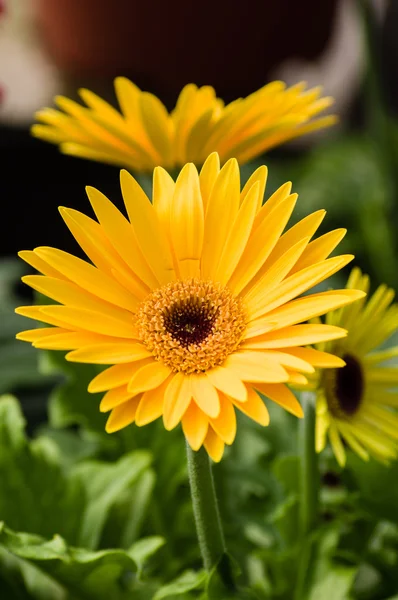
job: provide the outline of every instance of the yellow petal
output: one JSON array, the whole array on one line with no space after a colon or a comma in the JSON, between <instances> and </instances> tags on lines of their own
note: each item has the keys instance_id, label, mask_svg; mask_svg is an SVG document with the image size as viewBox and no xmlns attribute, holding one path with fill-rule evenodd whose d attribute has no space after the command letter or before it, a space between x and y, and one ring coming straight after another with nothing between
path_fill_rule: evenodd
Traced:
<instances>
[{"instance_id":1,"label":"yellow petal","mask_svg":"<svg viewBox=\"0 0 398 600\"><path fill-rule=\"evenodd\" d=\"M161 385L168 377L172 372L170 368L163 363L151 360L152 361L138 369L133 375L128 384L128 389L133 395L153 389Z\"/></svg>"},{"instance_id":2,"label":"yellow petal","mask_svg":"<svg viewBox=\"0 0 398 600\"><path fill-rule=\"evenodd\" d=\"M186 140L186 148L185 150L186 154L185 161L202 162L202 158L203 154L202 150L204 145L208 138L213 126L213 120L215 109L214 105L209 107L210 108L205 109L195 122L188 133Z\"/></svg>"},{"instance_id":3,"label":"yellow petal","mask_svg":"<svg viewBox=\"0 0 398 600\"><path fill-rule=\"evenodd\" d=\"M204 443L205 448L207 452L211 458L214 462L220 462L224 452L224 444L217 434L214 431L211 427L209 427Z\"/></svg>"},{"instance_id":4,"label":"yellow petal","mask_svg":"<svg viewBox=\"0 0 398 600\"><path fill-rule=\"evenodd\" d=\"M266 184L268 173L268 168L264 165L260 165L252 174L247 181L241 193L241 204L242 204L253 185L257 182L259 183L259 187L258 202L256 213L260 210L262 201L264 196Z\"/></svg>"},{"instance_id":5,"label":"yellow petal","mask_svg":"<svg viewBox=\"0 0 398 600\"><path fill-rule=\"evenodd\" d=\"M59 207L59 211L66 224L80 246L96 267L102 271L116 278L119 282L122 276L122 285L134 295L137 299L141 300L148 294L149 289L131 270L116 251L107 238L100 224L81 213L75 210L62 207Z\"/></svg>"},{"instance_id":6,"label":"yellow petal","mask_svg":"<svg viewBox=\"0 0 398 600\"><path fill-rule=\"evenodd\" d=\"M220 171L220 160L218 154L215 152L209 155L204 164L200 172L199 179L200 186L202 199L203 202L204 212L206 215L206 210L211 194L214 184L217 178Z\"/></svg>"},{"instance_id":7,"label":"yellow petal","mask_svg":"<svg viewBox=\"0 0 398 600\"><path fill-rule=\"evenodd\" d=\"M22 281L34 289L56 301L74 308L78 308L103 312L110 316L126 322L126 326L131 325L131 312L113 305L85 291L70 281L37 275L30 275L22 277Z\"/></svg>"},{"instance_id":8,"label":"yellow petal","mask_svg":"<svg viewBox=\"0 0 398 600\"><path fill-rule=\"evenodd\" d=\"M384 460L396 459L397 455L395 444L383 433L378 431L374 426L361 422L356 422L355 427L355 436L371 453Z\"/></svg>"},{"instance_id":9,"label":"yellow petal","mask_svg":"<svg viewBox=\"0 0 398 600\"><path fill-rule=\"evenodd\" d=\"M205 373L214 387L228 395L242 402L244 402L247 398L247 390L241 379L230 369L227 369L221 366L217 366Z\"/></svg>"},{"instance_id":10,"label":"yellow petal","mask_svg":"<svg viewBox=\"0 0 398 600\"><path fill-rule=\"evenodd\" d=\"M101 334L131 339L136 339L136 332L132 323L128 327L125 322L102 313L81 309L73 308L65 306L53 305L54 306L42 307L41 311L46 318L51 318L58 319L62 322L68 324L71 329L86 330Z\"/></svg>"},{"instance_id":11,"label":"yellow petal","mask_svg":"<svg viewBox=\"0 0 398 600\"><path fill-rule=\"evenodd\" d=\"M145 163L136 155L132 152L120 151L115 147L110 147L106 150L97 150L81 144L70 142L61 143L60 148L61 153L64 154L113 165L122 166L134 169L145 169ZM91 139L90 144L94 142ZM98 143L97 139L94 144Z\"/></svg>"},{"instance_id":12,"label":"yellow petal","mask_svg":"<svg viewBox=\"0 0 398 600\"><path fill-rule=\"evenodd\" d=\"M300 373L295 372L288 369L286 369L288 373L289 377L288 383L297 386L307 386L308 384L308 380L305 376Z\"/></svg>"},{"instance_id":13,"label":"yellow petal","mask_svg":"<svg viewBox=\"0 0 398 600\"><path fill-rule=\"evenodd\" d=\"M135 371L139 369L147 361L137 362L125 364L115 365L106 369L93 378L88 387L88 391L91 393L103 392L127 384L130 380Z\"/></svg>"},{"instance_id":14,"label":"yellow petal","mask_svg":"<svg viewBox=\"0 0 398 600\"><path fill-rule=\"evenodd\" d=\"M288 250L277 260L269 268L260 278L255 277L246 287L242 293L250 318L254 318L255 312L262 303L266 290L271 290L277 287L290 271L300 257L307 245L310 238L308 237L301 240L295 244Z\"/></svg>"},{"instance_id":15,"label":"yellow petal","mask_svg":"<svg viewBox=\"0 0 398 600\"><path fill-rule=\"evenodd\" d=\"M99 408L101 412L107 412L113 409L123 403L132 398L132 394L127 390L127 384L119 387L114 388L106 392L101 401Z\"/></svg>"},{"instance_id":16,"label":"yellow petal","mask_svg":"<svg viewBox=\"0 0 398 600\"><path fill-rule=\"evenodd\" d=\"M326 445L327 439L327 434L329 427L330 421L328 415L322 415L317 415L316 420L315 444L316 452L319 453L323 451Z\"/></svg>"},{"instance_id":17,"label":"yellow petal","mask_svg":"<svg viewBox=\"0 0 398 600\"><path fill-rule=\"evenodd\" d=\"M215 274L215 280L225 285L228 281L236 267L244 251L250 235L257 210L259 202L260 183L255 183L247 194L241 206L227 238Z\"/></svg>"},{"instance_id":18,"label":"yellow petal","mask_svg":"<svg viewBox=\"0 0 398 600\"><path fill-rule=\"evenodd\" d=\"M70 361L75 362L99 364L114 364L127 363L143 359L152 356L152 353L147 350L142 344L133 342L134 343L105 343L88 346L85 346L68 353L65 358Z\"/></svg>"},{"instance_id":19,"label":"yellow petal","mask_svg":"<svg viewBox=\"0 0 398 600\"><path fill-rule=\"evenodd\" d=\"M220 412L217 418L210 419L210 424L214 431L221 439L224 443L229 445L232 444L235 438L237 428L235 411L232 403L223 393L219 394Z\"/></svg>"},{"instance_id":20,"label":"yellow petal","mask_svg":"<svg viewBox=\"0 0 398 600\"><path fill-rule=\"evenodd\" d=\"M175 183L169 174L162 167L156 167L153 176L153 205L160 223L167 235L169 234L171 209L175 188Z\"/></svg>"},{"instance_id":21,"label":"yellow petal","mask_svg":"<svg viewBox=\"0 0 398 600\"><path fill-rule=\"evenodd\" d=\"M369 453L365 449L358 441L355 437L354 432L355 434L355 428L350 428L350 426L342 422L339 422L339 429L344 440L350 446L353 451L359 455L362 460L369 461Z\"/></svg>"},{"instance_id":22,"label":"yellow petal","mask_svg":"<svg viewBox=\"0 0 398 600\"><path fill-rule=\"evenodd\" d=\"M367 370L367 376L366 378L368 383L375 383L380 385L385 384L396 387L398 384L398 367L372 367Z\"/></svg>"},{"instance_id":23,"label":"yellow petal","mask_svg":"<svg viewBox=\"0 0 398 600\"><path fill-rule=\"evenodd\" d=\"M235 372L243 381L254 382L263 382L276 383L283 382L288 380L288 375L285 369L278 363L267 358L266 354L261 352L236 352L227 358L223 365L227 369Z\"/></svg>"},{"instance_id":24,"label":"yellow petal","mask_svg":"<svg viewBox=\"0 0 398 600\"><path fill-rule=\"evenodd\" d=\"M271 252L285 227L293 211L297 198L297 194L290 196L274 209L267 219L264 220L253 232L246 246L245 250L237 267L229 282L229 287L233 290L235 294L239 294L256 274L264 263ZM261 209L259 215L261 215Z\"/></svg>"},{"instance_id":25,"label":"yellow petal","mask_svg":"<svg viewBox=\"0 0 398 600\"><path fill-rule=\"evenodd\" d=\"M163 420L165 429L170 430L178 425L185 413L190 403L192 396L190 377L178 371L173 377L166 389L164 401L164 407Z\"/></svg>"},{"instance_id":26,"label":"yellow petal","mask_svg":"<svg viewBox=\"0 0 398 600\"><path fill-rule=\"evenodd\" d=\"M43 260L33 251L18 251L18 256L38 271L43 274L52 277L62 278L63 276L61 273L48 264Z\"/></svg>"},{"instance_id":27,"label":"yellow petal","mask_svg":"<svg viewBox=\"0 0 398 600\"><path fill-rule=\"evenodd\" d=\"M122 170L120 174L121 187L124 201L129 218L141 251L152 271L160 283L167 283L174 278L174 272L172 258L169 246L165 235L159 224L155 208L134 178L127 171Z\"/></svg>"},{"instance_id":28,"label":"yellow petal","mask_svg":"<svg viewBox=\"0 0 398 600\"><path fill-rule=\"evenodd\" d=\"M273 384L257 383L254 388L295 416L301 418L304 416L302 408L295 396L285 384Z\"/></svg>"},{"instance_id":29,"label":"yellow petal","mask_svg":"<svg viewBox=\"0 0 398 600\"><path fill-rule=\"evenodd\" d=\"M203 279L212 279L214 275L227 238L238 212L240 200L240 176L238 164L235 159L230 159L221 170L214 184L208 204L205 218L203 248L201 267L201 274Z\"/></svg>"},{"instance_id":30,"label":"yellow petal","mask_svg":"<svg viewBox=\"0 0 398 600\"><path fill-rule=\"evenodd\" d=\"M286 182L275 191L266 201L263 205L257 217L255 224L255 228L268 219L272 211L291 195L292 182ZM252 176L254 176L254 172Z\"/></svg>"},{"instance_id":31,"label":"yellow petal","mask_svg":"<svg viewBox=\"0 0 398 600\"><path fill-rule=\"evenodd\" d=\"M336 426L334 422L331 421L329 429L329 437L335 457L336 457L337 461L341 467L344 467L346 462L346 454L340 435Z\"/></svg>"},{"instance_id":32,"label":"yellow petal","mask_svg":"<svg viewBox=\"0 0 398 600\"><path fill-rule=\"evenodd\" d=\"M304 238L311 238L319 227L326 214L326 210L319 210L307 216L285 232L281 237L264 265L263 269L267 269L277 260L290 249L289 248Z\"/></svg>"},{"instance_id":33,"label":"yellow petal","mask_svg":"<svg viewBox=\"0 0 398 600\"><path fill-rule=\"evenodd\" d=\"M306 250L303 254L301 258L292 270L292 273L296 272L311 265L326 259L336 247L344 237L347 231L346 229L336 229L321 236L309 244Z\"/></svg>"},{"instance_id":34,"label":"yellow petal","mask_svg":"<svg viewBox=\"0 0 398 600\"><path fill-rule=\"evenodd\" d=\"M313 366L308 362L291 354L283 352L275 351L264 351L265 356L270 360L280 363L283 367L287 367L291 369L299 372L310 373L314 373L315 370Z\"/></svg>"},{"instance_id":35,"label":"yellow petal","mask_svg":"<svg viewBox=\"0 0 398 600\"><path fill-rule=\"evenodd\" d=\"M134 273L151 289L158 286L159 282L146 261L140 248L133 228L126 218L119 211L114 204L110 202L106 196L94 188L87 186L86 192L95 213L106 234L113 246Z\"/></svg>"},{"instance_id":36,"label":"yellow petal","mask_svg":"<svg viewBox=\"0 0 398 600\"><path fill-rule=\"evenodd\" d=\"M248 397L247 402L241 403L231 398L231 402L242 412L250 418L261 425L266 426L268 425L270 420L268 411L263 401L255 391L254 389L248 387Z\"/></svg>"},{"instance_id":37,"label":"yellow petal","mask_svg":"<svg viewBox=\"0 0 398 600\"><path fill-rule=\"evenodd\" d=\"M173 376L171 375L159 386L151 390L145 392L142 397L136 413L136 426L143 426L153 421L162 416L165 394L165 392Z\"/></svg>"},{"instance_id":38,"label":"yellow petal","mask_svg":"<svg viewBox=\"0 0 398 600\"><path fill-rule=\"evenodd\" d=\"M48 315L43 312L43 310L49 308L53 308L54 305L39 305L35 306L25 306L19 307L15 309L15 313L26 317L32 319L38 320L38 321L64 329L71 329L70 325L66 322L57 317Z\"/></svg>"},{"instance_id":39,"label":"yellow petal","mask_svg":"<svg viewBox=\"0 0 398 600\"><path fill-rule=\"evenodd\" d=\"M189 162L182 170L177 180L170 215L170 227L172 243L179 265L180 275L183 277L197 277L199 274L199 265L202 252L204 229L204 222L203 205L200 192L199 179L197 171L193 164Z\"/></svg>"},{"instance_id":40,"label":"yellow petal","mask_svg":"<svg viewBox=\"0 0 398 600\"><path fill-rule=\"evenodd\" d=\"M107 421L105 428L107 433L112 433L120 430L134 422L135 418L136 411L140 400L140 396L131 399L113 409Z\"/></svg>"},{"instance_id":41,"label":"yellow petal","mask_svg":"<svg viewBox=\"0 0 398 600\"><path fill-rule=\"evenodd\" d=\"M137 307L137 301L126 289L122 287L112 278L104 272L99 271L97 268L82 260L58 249L46 247L42 247L34 249L37 255L59 271L69 279L82 288L104 300L131 311L135 311Z\"/></svg>"},{"instance_id":42,"label":"yellow petal","mask_svg":"<svg viewBox=\"0 0 398 600\"><path fill-rule=\"evenodd\" d=\"M208 431L208 418L200 409L195 402L191 402L182 419L182 425L183 431L188 443L192 449L192 450L197 451L203 444Z\"/></svg>"},{"instance_id":43,"label":"yellow petal","mask_svg":"<svg viewBox=\"0 0 398 600\"><path fill-rule=\"evenodd\" d=\"M246 339L243 347L252 349L281 348L290 347L313 344L340 338L347 336L347 331L337 326L310 324L304 324L302 325L295 325L267 333L255 339Z\"/></svg>"},{"instance_id":44,"label":"yellow petal","mask_svg":"<svg viewBox=\"0 0 398 600\"><path fill-rule=\"evenodd\" d=\"M52 329L53 335L44 337L36 341L33 345L38 348L53 350L74 350L82 347L96 344L115 343L122 343L126 341L120 338L114 338L90 332L80 331L75 332L63 330L58 328Z\"/></svg>"},{"instance_id":45,"label":"yellow petal","mask_svg":"<svg viewBox=\"0 0 398 600\"><path fill-rule=\"evenodd\" d=\"M345 362L339 357L332 354L310 348L287 348L286 352L304 360L311 364L315 367L322 368L337 368L345 366Z\"/></svg>"},{"instance_id":46,"label":"yellow petal","mask_svg":"<svg viewBox=\"0 0 398 600\"><path fill-rule=\"evenodd\" d=\"M258 307L254 314L259 316L263 314L268 313L274 309L288 302L322 281L344 267L349 262L353 259L352 255L344 255L325 260L312 266L298 272L290 276L274 289L270 291L267 289L264 293L262 299L259 292L256 299Z\"/></svg>"},{"instance_id":47,"label":"yellow petal","mask_svg":"<svg viewBox=\"0 0 398 600\"><path fill-rule=\"evenodd\" d=\"M58 333L58 334L69 333L68 330L59 328L49 327L43 328L36 328L17 333L16 335L16 339L23 341L34 343Z\"/></svg>"},{"instance_id":48,"label":"yellow petal","mask_svg":"<svg viewBox=\"0 0 398 600\"><path fill-rule=\"evenodd\" d=\"M157 97L149 93L145 92L140 94L139 99L143 124L151 141L152 144L160 158L159 162L161 162L166 165L172 165L172 134L170 117L164 105Z\"/></svg>"},{"instance_id":49,"label":"yellow petal","mask_svg":"<svg viewBox=\"0 0 398 600\"><path fill-rule=\"evenodd\" d=\"M265 312L267 321L271 320L276 323L278 327L284 327L306 321L351 303L360 299L364 296L364 292L357 290L332 290L318 294L308 295L303 297L289 302L281 307L268 312L267 309L260 308L251 312L252 319L258 319Z\"/></svg>"},{"instance_id":50,"label":"yellow petal","mask_svg":"<svg viewBox=\"0 0 398 600\"><path fill-rule=\"evenodd\" d=\"M219 396L215 388L206 374L193 374L190 376L191 380L191 387L193 399L201 410L208 416L214 418L218 416L220 412L220 407Z\"/></svg>"}]
</instances>

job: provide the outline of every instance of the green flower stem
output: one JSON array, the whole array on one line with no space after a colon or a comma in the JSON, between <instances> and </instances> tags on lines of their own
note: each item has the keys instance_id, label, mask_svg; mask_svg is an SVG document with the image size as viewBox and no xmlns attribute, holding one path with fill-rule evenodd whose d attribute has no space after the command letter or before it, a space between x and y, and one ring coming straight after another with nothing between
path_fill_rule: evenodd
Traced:
<instances>
[{"instance_id":1,"label":"green flower stem","mask_svg":"<svg viewBox=\"0 0 398 600\"><path fill-rule=\"evenodd\" d=\"M200 549L205 569L209 572L217 567L219 575L227 589L234 590L234 585L230 565L226 553L226 548L215 490L210 461L207 453L203 447L197 452L192 450L187 443L187 459L193 509Z\"/></svg>"},{"instance_id":2,"label":"green flower stem","mask_svg":"<svg viewBox=\"0 0 398 600\"><path fill-rule=\"evenodd\" d=\"M315 527L318 519L319 489L319 474L317 454L315 448L315 395L311 392L303 392L301 395L301 402L304 412L304 417L299 423L299 444L300 466L299 474L300 490L300 532L303 538L309 534Z\"/></svg>"}]
</instances>

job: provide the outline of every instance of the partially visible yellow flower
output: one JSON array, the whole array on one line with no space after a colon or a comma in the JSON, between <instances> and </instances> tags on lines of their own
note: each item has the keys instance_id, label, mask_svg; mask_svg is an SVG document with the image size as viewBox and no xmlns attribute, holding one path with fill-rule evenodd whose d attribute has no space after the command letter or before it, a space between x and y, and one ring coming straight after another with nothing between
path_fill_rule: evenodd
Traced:
<instances>
[{"instance_id":1,"label":"partially visible yellow flower","mask_svg":"<svg viewBox=\"0 0 398 600\"><path fill-rule=\"evenodd\" d=\"M298 194L291 194L291 184L282 185L262 206L267 171L264 166L257 169L241 191L238 162L231 158L221 170L217 153L210 156L199 174L193 164L186 164L175 182L160 166L154 171L152 204L130 173L121 171L121 186L128 219L101 193L92 187L86 190L98 222L72 209L60 208L65 222L93 265L58 249L43 247L19 255L43 274L24 277L22 281L61 304L23 307L16 312L53 326L30 330L16 336L40 348L70 350L66 357L69 361L111 365L94 378L89 387L89 392L105 392L99 410L111 413L106 428L110 433L134 423L142 426L162 416L166 430L181 423L186 439L195 451L203 445L214 460L221 460L225 444L232 444L236 434L236 409L265 426L270 418L258 391L299 417L303 415L300 405L286 383L306 382L305 374L314 372L314 367L336 367L344 364L338 357L300 346L345 336L345 330L337 326L306 324L309 319L363 297L363 292L355 290L329 291L296 298L351 262L352 254L327 258L345 234L345 230L332 231L311 241L326 211L314 212L283 233L294 209Z\"/></svg>"},{"instance_id":2,"label":"partially visible yellow flower","mask_svg":"<svg viewBox=\"0 0 398 600\"><path fill-rule=\"evenodd\" d=\"M126 78L120 77L115 79L115 89L121 112L87 89L78 90L87 107L61 96L55 99L62 112L47 107L35 115L41 123L32 126L32 135L59 145L62 152L80 157L121 166L139 172L151 171L158 165L168 169L191 162L201 166L211 152L217 151L222 163L234 156L241 164L282 143L315 130L327 127L337 122L334 115L313 119L334 102L331 97L320 97L321 87L306 90L305 82L288 88L280 81L272 82L244 99L240 98L225 106L222 100L216 97L215 90L209 86L198 87L193 84L186 85L180 94L175 107L170 114L159 99L150 93L144 92Z\"/></svg>"},{"instance_id":3,"label":"partially visible yellow flower","mask_svg":"<svg viewBox=\"0 0 398 600\"><path fill-rule=\"evenodd\" d=\"M326 324L347 328L348 333L346 338L320 345L319 347L341 357L347 364L342 369L325 371L321 376L317 402L316 441L317 451L323 451L328 436L337 460L342 467L346 461L346 445L366 461L371 456L383 462L398 458L398 367L383 364L398 356L398 345L387 349L379 347L398 329L398 304L391 304L394 297L394 291L382 284L367 301L363 299L351 305L330 313L326 317ZM369 288L369 276L361 274L359 268L353 268L347 284L348 289L357 288L367 292Z\"/></svg>"}]
</instances>

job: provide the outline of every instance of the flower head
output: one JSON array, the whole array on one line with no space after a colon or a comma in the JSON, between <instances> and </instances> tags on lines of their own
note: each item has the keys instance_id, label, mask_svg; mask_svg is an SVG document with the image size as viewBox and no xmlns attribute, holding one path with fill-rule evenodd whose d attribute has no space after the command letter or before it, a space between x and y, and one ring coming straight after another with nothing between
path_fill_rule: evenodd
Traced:
<instances>
[{"instance_id":1,"label":"flower head","mask_svg":"<svg viewBox=\"0 0 398 600\"><path fill-rule=\"evenodd\" d=\"M110 365L90 382L89 392L105 392L99 410L111 412L106 428L110 433L135 422L140 427L162 416L166 430L176 427L180 422L188 442L195 451L203 445L214 460L220 460L225 444L231 444L236 436L236 408L264 426L270 421L266 407L258 391L299 417L303 410L286 384L306 381L305 374L314 372L314 367L337 367L345 364L337 357L300 346L345 336L345 329L329 325L301 324L309 319L362 297L363 293L355 290L328 291L296 298L343 267L352 259L351 255L327 258L346 232L339 229L310 241L325 215L324 210L313 213L283 233L298 198L286 183L262 205L267 169L260 166L241 190L238 162L233 158L220 170L218 154L208 157L199 175L193 164L185 165L175 183L162 167L154 170L153 205L128 171L121 171L121 186L128 219L100 192L90 187L86 190L98 222L72 209L60 208L63 219L91 262L91 264L55 248L41 247L20 253L21 257L44 275L27 275L22 281L61 304L18 308L18 313L53 326L25 331L17 336L39 348L69 350L66 360Z\"/></svg>"},{"instance_id":2,"label":"flower head","mask_svg":"<svg viewBox=\"0 0 398 600\"><path fill-rule=\"evenodd\" d=\"M322 344L322 349L341 357L347 365L341 369L325 371L321 376L317 402L317 450L321 451L325 446L328 435L335 455L340 465L344 466L346 459L345 444L366 461L371 455L384 463L398 456L398 415L395 410L398 406L398 367L382 364L398 355L398 347L378 348L398 329L398 304L391 305L395 292L382 284L367 301L362 300L348 307L329 313L326 318L326 323L333 326L341 326L348 330L347 338ZM369 279L367 275L362 275L358 268L353 268L347 284L347 289L358 288L367 292L369 287Z\"/></svg>"},{"instance_id":3,"label":"flower head","mask_svg":"<svg viewBox=\"0 0 398 600\"><path fill-rule=\"evenodd\" d=\"M330 126L336 122L336 117L331 115L313 119L333 103L330 97L320 97L321 88L305 89L305 84L301 83L286 89L285 83L278 81L272 82L244 99L240 98L226 106L210 86L197 87L193 84L186 85L181 92L174 108L170 114L159 99L150 93L143 92L128 79L120 77L115 80L115 89L121 113L87 89L80 89L79 93L86 107L64 97L57 97L56 102L61 111L45 108L36 114L39 123L32 126L32 134L47 141L58 144L64 153L121 166L138 172L151 171L158 165L168 169L190 162L201 165L212 151L217 151L222 162L234 156L243 163L282 143L315 130Z\"/></svg>"}]
</instances>

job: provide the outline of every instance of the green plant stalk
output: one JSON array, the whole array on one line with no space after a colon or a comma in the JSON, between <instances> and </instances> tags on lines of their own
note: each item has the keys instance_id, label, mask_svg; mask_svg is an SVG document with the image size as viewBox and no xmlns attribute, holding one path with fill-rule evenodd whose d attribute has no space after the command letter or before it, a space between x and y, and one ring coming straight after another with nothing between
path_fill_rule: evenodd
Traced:
<instances>
[{"instance_id":1,"label":"green plant stalk","mask_svg":"<svg viewBox=\"0 0 398 600\"><path fill-rule=\"evenodd\" d=\"M186 443L188 471L193 509L198 539L204 567L209 573L216 567L220 577L227 589L234 590L234 585L230 565L227 559L225 541L219 511L209 456L203 447L198 451L193 451Z\"/></svg>"},{"instance_id":2,"label":"green plant stalk","mask_svg":"<svg viewBox=\"0 0 398 600\"><path fill-rule=\"evenodd\" d=\"M302 539L306 537L314 528L318 522L319 499L319 476L318 459L315 447L315 396L313 392L303 392L301 395L301 402L304 412L304 417L299 423L299 433L298 438L300 462L299 478L300 486L299 516L300 522L300 531Z\"/></svg>"}]
</instances>

